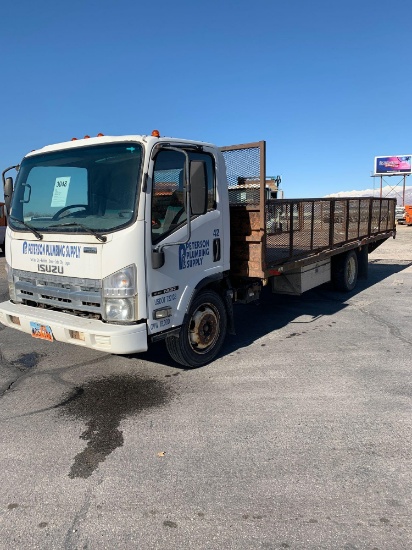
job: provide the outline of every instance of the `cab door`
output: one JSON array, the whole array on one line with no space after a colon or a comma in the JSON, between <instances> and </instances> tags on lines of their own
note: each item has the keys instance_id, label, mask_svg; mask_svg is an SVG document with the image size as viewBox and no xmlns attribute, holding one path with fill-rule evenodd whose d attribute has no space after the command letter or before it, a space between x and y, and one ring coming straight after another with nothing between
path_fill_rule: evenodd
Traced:
<instances>
[{"instance_id":1,"label":"cab door","mask_svg":"<svg viewBox=\"0 0 412 550\"><path fill-rule=\"evenodd\" d=\"M215 158L212 150L174 149L163 148L157 153L153 161L151 179L151 200L146 206L146 219L150 220L151 226L148 230L147 245L150 251L161 252L162 264L158 266L156 260L151 261L151 254L147 254L147 288L148 332L152 335L181 325L195 289L204 279L218 277L223 270L222 237L222 216L217 202ZM187 181L190 171L191 165L196 163L205 171L206 179L207 206L204 213L199 215L191 214L189 227L190 197L187 191Z\"/></svg>"}]
</instances>

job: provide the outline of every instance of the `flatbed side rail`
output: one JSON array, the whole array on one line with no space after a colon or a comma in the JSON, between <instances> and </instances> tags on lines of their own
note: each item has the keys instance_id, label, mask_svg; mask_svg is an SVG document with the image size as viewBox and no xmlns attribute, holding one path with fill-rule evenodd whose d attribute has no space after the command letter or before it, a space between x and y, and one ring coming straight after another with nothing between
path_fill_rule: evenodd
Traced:
<instances>
[{"instance_id":1,"label":"flatbed side rail","mask_svg":"<svg viewBox=\"0 0 412 550\"><path fill-rule=\"evenodd\" d=\"M351 197L332 199L307 199L267 200L265 204L266 244L266 268L272 266L294 261L309 255L314 255L326 250L333 250L341 247L347 243L361 241L370 238L375 241L377 237L387 238L396 231L395 220L396 199L366 197L356 198Z\"/></svg>"}]
</instances>

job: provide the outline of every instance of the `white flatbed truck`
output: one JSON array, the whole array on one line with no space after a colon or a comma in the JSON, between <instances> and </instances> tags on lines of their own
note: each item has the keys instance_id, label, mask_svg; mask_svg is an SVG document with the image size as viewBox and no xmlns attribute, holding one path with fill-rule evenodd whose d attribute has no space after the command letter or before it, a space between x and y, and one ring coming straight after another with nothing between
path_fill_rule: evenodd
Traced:
<instances>
[{"instance_id":1,"label":"white flatbed truck","mask_svg":"<svg viewBox=\"0 0 412 550\"><path fill-rule=\"evenodd\" d=\"M149 343L164 339L172 359L187 367L202 366L213 360L220 351L227 332L235 334L233 304L258 300L263 285L270 284L273 292L298 294L331 280L342 291L352 291L359 277L367 275L368 253L396 232L394 199L360 198L338 199L273 199L266 182L265 165L265 141L221 148L208 143L162 137L155 131L149 136L140 135L87 137L53 145L28 153L18 166L10 167L3 172L4 193L8 217L5 250L10 299L0 304L0 322L37 338L60 341L116 354L129 354L147 351ZM16 181L5 175L11 169L17 169Z\"/></svg>"}]
</instances>

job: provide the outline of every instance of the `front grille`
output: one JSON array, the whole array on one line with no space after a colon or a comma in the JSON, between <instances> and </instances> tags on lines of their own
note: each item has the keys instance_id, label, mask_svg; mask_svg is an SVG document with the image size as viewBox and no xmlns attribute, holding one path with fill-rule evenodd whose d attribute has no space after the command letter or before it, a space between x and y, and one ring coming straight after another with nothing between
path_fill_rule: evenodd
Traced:
<instances>
[{"instance_id":1,"label":"front grille","mask_svg":"<svg viewBox=\"0 0 412 550\"><path fill-rule=\"evenodd\" d=\"M67 312L75 313L80 312L94 316L102 314L102 283L100 280L65 277L57 275L45 274L40 274L18 270L14 270L13 274L16 292L16 301L41 307L63 310Z\"/></svg>"}]
</instances>

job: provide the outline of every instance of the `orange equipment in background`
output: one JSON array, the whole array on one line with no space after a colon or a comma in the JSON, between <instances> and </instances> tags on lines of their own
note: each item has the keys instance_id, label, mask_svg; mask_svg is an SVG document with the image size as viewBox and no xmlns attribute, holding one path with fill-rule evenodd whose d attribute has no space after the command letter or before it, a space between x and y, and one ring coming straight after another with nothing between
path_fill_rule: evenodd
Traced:
<instances>
[{"instance_id":1,"label":"orange equipment in background","mask_svg":"<svg viewBox=\"0 0 412 550\"><path fill-rule=\"evenodd\" d=\"M406 205L404 206L405 210L405 222L408 226L412 225L412 205Z\"/></svg>"}]
</instances>

